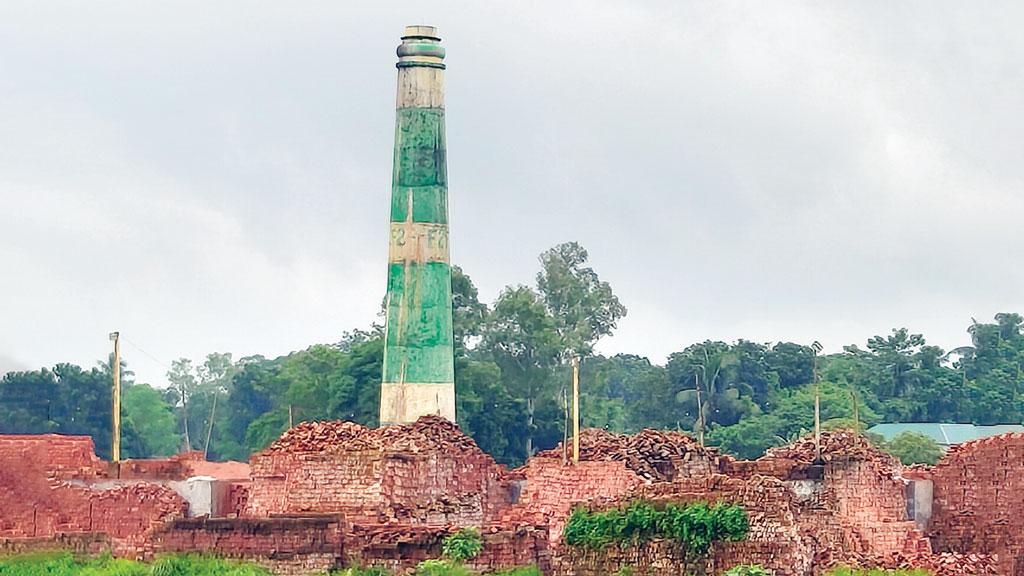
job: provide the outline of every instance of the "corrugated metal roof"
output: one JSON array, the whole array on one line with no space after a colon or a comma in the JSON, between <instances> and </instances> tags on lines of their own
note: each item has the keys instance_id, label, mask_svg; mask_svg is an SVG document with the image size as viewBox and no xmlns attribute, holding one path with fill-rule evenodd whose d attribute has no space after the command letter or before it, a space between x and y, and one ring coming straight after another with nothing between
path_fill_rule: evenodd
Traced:
<instances>
[{"instance_id":1,"label":"corrugated metal roof","mask_svg":"<svg viewBox=\"0 0 1024 576\"><path fill-rule=\"evenodd\" d=\"M1024 432L1024 425L998 425L982 426L970 424L935 423L884 423L871 427L868 432L881 435L888 441L903 432L909 431L918 433L928 436L941 445L946 446L997 435L1009 432Z\"/></svg>"}]
</instances>

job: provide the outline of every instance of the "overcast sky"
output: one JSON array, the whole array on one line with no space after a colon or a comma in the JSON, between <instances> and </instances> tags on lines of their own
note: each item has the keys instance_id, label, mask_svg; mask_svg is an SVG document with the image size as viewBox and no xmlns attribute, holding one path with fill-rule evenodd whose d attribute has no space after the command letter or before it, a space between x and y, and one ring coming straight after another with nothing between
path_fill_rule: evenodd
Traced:
<instances>
[{"instance_id":1,"label":"overcast sky","mask_svg":"<svg viewBox=\"0 0 1024 576\"><path fill-rule=\"evenodd\" d=\"M343 331L373 323L385 290L397 46L404 24L436 24L448 51L447 114L453 261L470 274L488 302L507 284L533 283L539 252L562 241L579 240L630 311L614 337L601 342L601 351L645 354L655 361L700 339L821 342L832 352L903 325L946 348L967 344L966 325L1001 311L1024 312L1024 34L1024 4L1017 2L550 2L142 2L5 0L0 9L0 370L49 366L64 360L90 366L109 352L108 332L119 329L127 339L123 354L140 380L161 383L170 360L217 351L272 356L338 339Z\"/></svg>"}]
</instances>

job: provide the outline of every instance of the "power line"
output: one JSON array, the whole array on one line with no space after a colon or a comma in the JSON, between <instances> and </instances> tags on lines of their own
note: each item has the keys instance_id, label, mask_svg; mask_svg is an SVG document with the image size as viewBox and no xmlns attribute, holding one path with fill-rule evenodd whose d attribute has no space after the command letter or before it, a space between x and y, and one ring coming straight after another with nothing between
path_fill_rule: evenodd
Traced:
<instances>
[{"instance_id":1,"label":"power line","mask_svg":"<svg viewBox=\"0 0 1024 576\"><path fill-rule=\"evenodd\" d=\"M161 360L154 355L142 348L134 342L126 337L122 335L121 339L130 345L135 349L170 371L172 369L171 366Z\"/></svg>"}]
</instances>

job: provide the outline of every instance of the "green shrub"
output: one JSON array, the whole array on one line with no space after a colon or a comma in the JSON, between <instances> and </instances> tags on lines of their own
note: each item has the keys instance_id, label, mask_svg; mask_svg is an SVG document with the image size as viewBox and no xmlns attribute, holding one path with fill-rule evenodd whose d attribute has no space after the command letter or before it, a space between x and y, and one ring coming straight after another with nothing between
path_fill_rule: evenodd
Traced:
<instances>
[{"instance_id":1,"label":"green shrub","mask_svg":"<svg viewBox=\"0 0 1024 576\"><path fill-rule=\"evenodd\" d=\"M738 565L724 572L722 576L772 576L772 572L758 565Z\"/></svg>"},{"instance_id":2,"label":"green shrub","mask_svg":"<svg viewBox=\"0 0 1024 576\"><path fill-rule=\"evenodd\" d=\"M442 552L443 556L455 562L465 562L477 556L483 550L483 541L479 532L474 528L465 528L445 537L442 543Z\"/></svg>"},{"instance_id":3,"label":"green shrub","mask_svg":"<svg viewBox=\"0 0 1024 576\"><path fill-rule=\"evenodd\" d=\"M738 505L720 503L713 505L703 502L699 502L686 505L668 504L661 509L655 508L650 502L636 501L621 509L594 511L578 508L573 510L563 532L563 539L567 545L598 549L612 543L642 543L654 538L664 538L673 540L684 546L688 553L705 554L713 542L744 540L749 529L749 521L746 511Z\"/></svg>"}]
</instances>

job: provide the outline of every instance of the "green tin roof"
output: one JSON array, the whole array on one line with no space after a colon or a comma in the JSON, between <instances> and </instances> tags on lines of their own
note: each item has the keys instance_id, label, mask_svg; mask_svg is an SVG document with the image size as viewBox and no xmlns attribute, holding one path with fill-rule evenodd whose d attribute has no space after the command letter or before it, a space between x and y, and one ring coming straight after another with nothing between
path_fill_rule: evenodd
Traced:
<instances>
[{"instance_id":1,"label":"green tin roof","mask_svg":"<svg viewBox=\"0 0 1024 576\"><path fill-rule=\"evenodd\" d=\"M888 441L903 432L909 431L918 433L928 436L941 445L946 446L1011 432L1024 432L1024 425L996 425L984 426L969 424L931 423L885 423L873 426L868 432L881 435Z\"/></svg>"}]
</instances>

